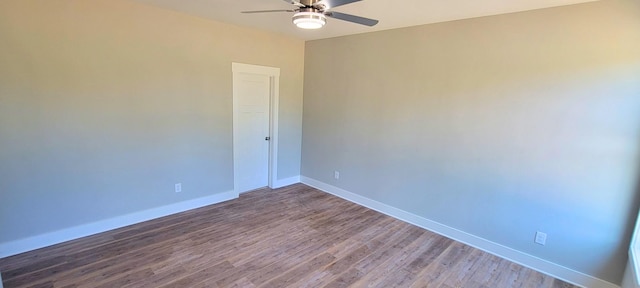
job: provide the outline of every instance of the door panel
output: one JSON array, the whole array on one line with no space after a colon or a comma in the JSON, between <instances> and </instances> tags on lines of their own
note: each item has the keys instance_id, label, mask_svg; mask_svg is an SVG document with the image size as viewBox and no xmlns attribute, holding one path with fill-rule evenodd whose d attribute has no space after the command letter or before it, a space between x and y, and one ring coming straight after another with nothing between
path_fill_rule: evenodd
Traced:
<instances>
[{"instance_id":1,"label":"door panel","mask_svg":"<svg viewBox=\"0 0 640 288\"><path fill-rule=\"evenodd\" d=\"M236 94L235 105L235 122L234 141L235 167L237 186L235 191L244 192L263 187L268 185L269 169L269 141L264 139L269 136L269 119L270 77L266 75L238 73L234 82Z\"/></svg>"}]
</instances>

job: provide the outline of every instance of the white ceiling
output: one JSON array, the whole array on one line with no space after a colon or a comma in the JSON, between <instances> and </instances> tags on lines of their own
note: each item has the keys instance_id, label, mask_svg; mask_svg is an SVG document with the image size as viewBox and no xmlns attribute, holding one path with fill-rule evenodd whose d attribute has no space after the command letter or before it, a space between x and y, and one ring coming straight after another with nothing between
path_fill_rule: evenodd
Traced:
<instances>
[{"instance_id":1,"label":"white ceiling","mask_svg":"<svg viewBox=\"0 0 640 288\"><path fill-rule=\"evenodd\" d=\"M293 13L282 12L278 13L242 14L241 11L258 10L289 9L296 8L282 0L133 0L140 2L226 23L255 28L283 34L306 40L311 40L406 27L441 22L530 10L597 1L597 0L449 0L406 0L402 1L380 0L365 0L337 7L331 11L353 14L359 16L376 19L380 21L375 27L369 27L329 18L325 27L317 30L305 30L295 27L290 20Z\"/></svg>"}]
</instances>

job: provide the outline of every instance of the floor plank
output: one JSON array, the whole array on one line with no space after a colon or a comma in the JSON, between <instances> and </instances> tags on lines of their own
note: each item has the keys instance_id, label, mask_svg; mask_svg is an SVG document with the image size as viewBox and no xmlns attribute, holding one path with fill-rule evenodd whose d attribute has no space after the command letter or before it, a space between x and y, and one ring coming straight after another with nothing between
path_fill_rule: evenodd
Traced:
<instances>
[{"instance_id":1,"label":"floor plank","mask_svg":"<svg viewBox=\"0 0 640 288\"><path fill-rule=\"evenodd\" d=\"M272 190L267 188L244 194L238 199L177 214L1 259L0 268L5 287L423 287L524 287L537 288L574 286L530 269L320 191L302 184Z\"/></svg>"}]
</instances>

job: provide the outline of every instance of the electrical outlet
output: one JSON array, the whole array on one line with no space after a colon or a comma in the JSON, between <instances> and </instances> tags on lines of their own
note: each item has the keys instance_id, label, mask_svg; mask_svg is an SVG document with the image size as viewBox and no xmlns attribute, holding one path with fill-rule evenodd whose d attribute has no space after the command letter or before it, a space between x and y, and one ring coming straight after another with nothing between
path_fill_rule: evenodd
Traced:
<instances>
[{"instance_id":1,"label":"electrical outlet","mask_svg":"<svg viewBox=\"0 0 640 288\"><path fill-rule=\"evenodd\" d=\"M334 179L338 180L340 177L340 172L338 171L334 171Z\"/></svg>"},{"instance_id":2,"label":"electrical outlet","mask_svg":"<svg viewBox=\"0 0 640 288\"><path fill-rule=\"evenodd\" d=\"M535 243L542 245L544 245L546 244L547 234L539 231L537 231L535 235Z\"/></svg>"},{"instance_id":3,"label":"electrical outlet","mask_svg":"<svg viewBox=\"0 0 640 288\"><path fill-rule=\"evenodd\" d=\"M175 186L175 192L177 193L182 192L182 188L181 183L176 183Z\"/></svg>"}]
</instances>

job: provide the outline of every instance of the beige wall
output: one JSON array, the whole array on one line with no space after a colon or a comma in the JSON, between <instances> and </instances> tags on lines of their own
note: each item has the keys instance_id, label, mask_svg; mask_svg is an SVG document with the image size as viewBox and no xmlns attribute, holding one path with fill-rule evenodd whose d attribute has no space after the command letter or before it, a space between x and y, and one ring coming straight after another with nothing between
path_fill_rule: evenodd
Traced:
<instances>
[{"instance_id":1,"label":"beige wall","mask_svg":"<svg viewBox=\"0 0 640 288\"><path fill-rule=\"evenodd\" d=\"M599 1L599 2L307 42L305 56L302 175L324 182L517 250L614 283L621 283L630 231L638 208L640 177L640 10L637 1ZM537 230L549 233L546 246L534 244L534 235ZM340 170L340 180L333 179L333 170Z\"/></svg>"},{"instance_id":2,"label":"beige wall","mask_svg":"<svg viewBox=\"0 0 640 288\"><path fill-rule=\"evenodd\" d=\"M233 190L232 135L232 62L281 67L280 104L280 142L278 179L299 175L304 42L269 33L232 26L128 1L49 1L9 0L0 3L0 243L187 200ZM178 194L173 192L176 182L182 182L183 192Z\"/></svg>"}]
</instances>

